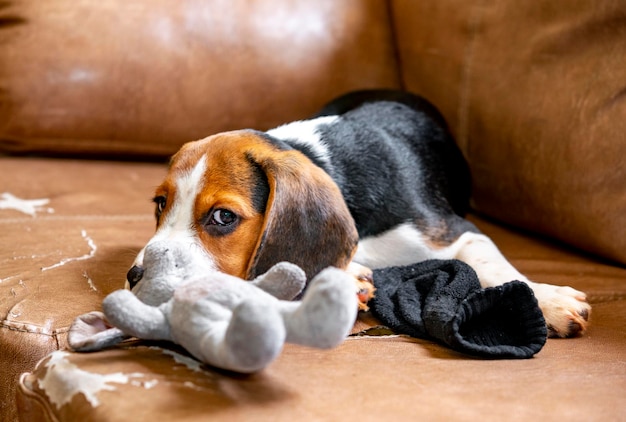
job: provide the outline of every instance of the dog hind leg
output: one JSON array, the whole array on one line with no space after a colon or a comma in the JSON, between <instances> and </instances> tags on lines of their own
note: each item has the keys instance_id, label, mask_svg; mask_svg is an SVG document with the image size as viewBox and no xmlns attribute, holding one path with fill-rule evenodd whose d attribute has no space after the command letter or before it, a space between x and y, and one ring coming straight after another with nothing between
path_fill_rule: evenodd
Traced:
<instances>
[{"instance_id":1,"label":"dog hind leg","mask_svg":"<svg viewBox=\"0 0 626 422\"><path fill-rule=\"evenodd\" d=\"M418 224L406 223L398 226L380 235L361 239L353 261L371 268L379 268L397 265L407 265L429 259L458 259L470 265L476 272L483 288L497 286L513 280L518 280L527 283L533 290L544 315L551 337L572 337L583 333L586 329L591 308L587 302L585 294L570 287L550 285L531 281L510 264L490 238L482 233L470 222L456 215L452 215L422 229L418 228Z\"/></svg>"}]
</instances>

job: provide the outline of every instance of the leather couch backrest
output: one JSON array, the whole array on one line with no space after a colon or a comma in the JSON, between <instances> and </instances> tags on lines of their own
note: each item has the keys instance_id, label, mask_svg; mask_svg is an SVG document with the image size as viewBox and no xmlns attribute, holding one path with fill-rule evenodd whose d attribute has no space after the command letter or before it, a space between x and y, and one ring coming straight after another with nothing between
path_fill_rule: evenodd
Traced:
<instances>
[{"instance_id":1,"label":"leather couch backrest","mask_svg":"<svg viewBox=\"0 0 626 422\"><path fill-rule=\"evenodd\" d=\"M518 1L514 0L460 1L451 0L431 1L391 0L404 82L408 89L423 94L437 105L446 117L470 165L474 181L473 204L476 209L501 221L555 237L589 251L626 264L626 2L620 0L555 2L551 0Z\"/></svg>"},{"instance_id":2,"label":"leather couch backrest","mask_svg":"<svg viewBox=\"0 0 626 422\"><path fill-rule=\"evenodd\" d=\"M398 87L398 75L387 2L375 0L262 1L232 0L213 1L195 0L108 1L68 0L22 0L5 3L0 11L0 150L124 156L166 156L175 152L182 143L227 130L245 128L267 129L282 123L307 117L335 96L359 88Z\"/></svg>"}]
</instances>

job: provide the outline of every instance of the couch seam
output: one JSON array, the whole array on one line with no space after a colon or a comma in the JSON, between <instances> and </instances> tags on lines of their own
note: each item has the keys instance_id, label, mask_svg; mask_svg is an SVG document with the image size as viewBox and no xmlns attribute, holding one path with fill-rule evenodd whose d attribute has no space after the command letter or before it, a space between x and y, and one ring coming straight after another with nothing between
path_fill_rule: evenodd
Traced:
<instances>
[{"instance_id":1,"label":"couch seam","mask_svg":"<svg viewBox=\"0 0 626 422\"><path fill-rule=\"evenodd\" d=\"M58 347L59 345L58 335L67 333L69 331L69 327L55 329L49 333L42 331L42 327L31 324L22 323L16 324L5 320L0 322L0 328L6 329L10 331L23 332L23 333L34 334L42 335L55 338ZM38 328L27 328L31 326Z\"/></svg>"},{"instance_id":2,"label":"couch seam","mask_svg":"<svg viewBox=\"0 0 626 422\"><path fill-rule=\"evenodd\" d=\"M606 303L616 302L626 300L626 293L616 293L609 294L588 294L588 301L592 306L597 304Z\"/></svg>"},{"instance_id":3,"label":"couch seam","mask_svg":"<svg viewBox=\"0 0 626 422\"><path fill-rule=\"evenodd\" d=\"M386 3L388 26L389 26L394 58L396 67L396 76L398 84L401 90L406 90L406 85L404 77L404 70L402 62L402 57L400 53L399 40L397 30L396 22L394 16L394 9L392 4L393 0L387 0Z\"/></svg>"},{"instance_id":4,"label":"couch seam","mask_svg":"<svg viewBox=\"0 0 626 422\"><path fill-rule=\"evenodd\" d=\"M475 7L473 12L469 16L467 22L469 29L469 35L463 58L463 65L461 75L461 81L459 89L459 100L457 113L458 115L458 123L456 139L458 145L465 154L467 160L469 157L469 138L468 134L469 120L468 112L471 87L472 65L473 63L475 50L478 38L478 29L482 20L483 7L485 2L483 0Z\"/></svg>"},{"instance_id":5,"label":"couch seam","mask_svg":"<svg viewBox=\"0 0 626 422\"><path fill-rule=\"evenodd\" d=\"M23 394L40 405L45 416L47 421L55 422L59 420L54 413L50 403L41 393L34 390L28 387L24 381L24 378L30 375L34 375L34 371L27 371L29 372L24 372L19 376L16 388L18 390Z\"/></svg>"}]
</instances>

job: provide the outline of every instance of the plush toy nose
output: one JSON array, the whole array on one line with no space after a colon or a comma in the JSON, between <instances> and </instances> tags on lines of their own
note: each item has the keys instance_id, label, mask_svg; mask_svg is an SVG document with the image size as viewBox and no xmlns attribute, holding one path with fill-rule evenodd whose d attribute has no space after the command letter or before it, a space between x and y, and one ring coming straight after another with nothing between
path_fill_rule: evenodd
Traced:
<instances>
[{"instance_id":1,"label":"plush toy nose","mask_svg":"<svg viewBox=\"0 0 626 422\"><path fill-rule=\"evenodd\" d=\"M144 273L144 269L139 266L135 265L128 271L127 276L127 280L129 283L131 290L142 278Z\"/></svg>"}]
</instances>

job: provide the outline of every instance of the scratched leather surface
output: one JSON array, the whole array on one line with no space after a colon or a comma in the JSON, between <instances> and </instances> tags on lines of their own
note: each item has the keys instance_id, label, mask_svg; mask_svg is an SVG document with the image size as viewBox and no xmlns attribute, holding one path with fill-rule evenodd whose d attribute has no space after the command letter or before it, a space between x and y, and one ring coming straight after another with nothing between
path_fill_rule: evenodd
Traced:
<instances>
[{"instance_id":1,"label":"scratched leather surface","mask_svg":"<svg viewBox=\"0 0 626 422\"><path fill-rule=\"evenodd\" d=\"M190 370L159 349L118 349L102 353L67 356L68 368L50 372L44 361L35 371L36 362L55 350L65 350L68 325L78 314L97 309L104 295L123 285L124 276L137 251L155 230L150 195L165 171L165 164L157 164L0 157L0 187L20 198L49 198L49 202L33 217L14 210L0 210L0 313L0 366L4 369L0 385L4 417L13 416L18 374L33 371L19 386L19 402L23 420L118 420L132 415L133 420L203 418L208 414L242 420L251 418L285 420L295 415L303 418L340 419L364 412L372 418L407 418L412 415L469 419L483 415L509 419L509 406L517 408L515 418L539 417L547 413L605 420L624 405L621 395L626 377L622 362L626 335L626 270L473 216L472 220L495 240L512 262L536 281L570 285L587 292L594 307L589 334L579 339L550 341L534 360L521 362L476 360L453 352L430 341L372 335L375 331L351 339L334 351L316 351L287 345L281 358L265 372L253 377L236 377L204 367L201 372ZM104 383L113 389L93 392L101 404L95 408L78 389L58 408L40 382L50 373L49 386L56 380L66 387L88 374L137 374L123 382ZM362 332L379 323L367 314L360 316L352 332Z\"/></svg>"},{"instance_id":2,"label":"scratched leather surface","mask_svg":"<svg viewBox=\"0 0 626 422\"><path fill-rule=\"evenodd\" d=\"M0 190L22 199L49 199L33 216L14 209L0 209L0 364L3 374L0 380L1 420L11 420L14 416L14 389L17 375L48 353L66 347L66 333L73 319L79 314L98 309L104 295L123 286L126 272L138 251L154 230L154 220L150 199L154 188L165 171L165 165L127 164L65 160L0 158Z\"/></svg>"},{"instance_id":3,"label":"scratched leather surface","mask_svg":"<svg viewBox=\"0 0 626 422\"><path fill-rule=\"evenodd\" d=\"M506 421L552 420L595 421L618 420L626 408L622 398L625 385L622 362L624 341L616 336L626 322L625 303L597 303L594 324L588 337L564 341L550 340L538 356L530 360L497 361L468 358L431 342L400 337L366 337L348 338L339 348L329 351L314 350L288 344L275 363L261 373L252 376L240 377L191 363L181 350L162 344L134 344L94 354L72 354L48 357L31 373L24 376L19 386L18 397L23 420L74 420L111 421L129 419L140 421L158 420L197 421L210 419L242 421L345 420L464 420ZM70 388L52 397L55 382ZM63 367L49 365L53 358Z\"/></svg>"}]
</instances>

